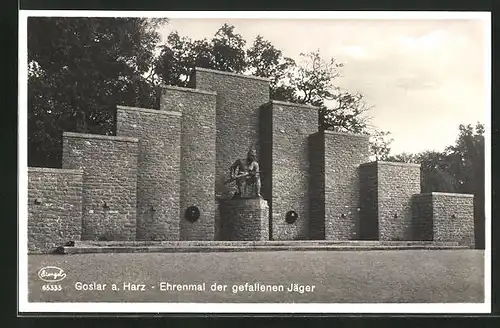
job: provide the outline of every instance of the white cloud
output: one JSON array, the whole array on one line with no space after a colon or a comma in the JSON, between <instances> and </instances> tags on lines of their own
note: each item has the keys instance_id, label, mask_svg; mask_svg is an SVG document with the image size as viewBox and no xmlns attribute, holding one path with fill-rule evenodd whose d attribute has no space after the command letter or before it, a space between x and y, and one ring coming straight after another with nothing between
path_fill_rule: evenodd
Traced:
<instances>
[{"instance_id":1,"label":"white cloud","mask_svg":"<svg viewBox=\"0 0 500 328\"><path fill-rule=\"evenodd\" d=\"M412 51L418 50L423 51L431 51L435 49L440 46L448 35L447 31L443 30L437 30L429 33L423 36L419 37L402 37L400 40L401 45L407 48Z\"/></svg>"}]
</instances>

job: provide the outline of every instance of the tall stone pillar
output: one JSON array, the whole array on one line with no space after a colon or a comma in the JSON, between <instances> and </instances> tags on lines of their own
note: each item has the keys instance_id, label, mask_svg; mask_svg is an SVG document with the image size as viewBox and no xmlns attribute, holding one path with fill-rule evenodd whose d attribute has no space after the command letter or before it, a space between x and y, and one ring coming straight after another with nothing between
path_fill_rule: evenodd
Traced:
<instances>
[{"instance_id":1,"label":"tall stone pillar","mask_svg":"<svg viewBox=\"0 0 500 328\"><path fill-rule=\"evenodd\" d=\"M327 131L322 131L310 137L311 151L311 184L312 188L311 199L311 210L312 236L323 237L328 240L352 240L359 239L360 222L360 190L359 165L367 161L369 157L369 136L346 133Z\"/></svg>"},{"instance_id":2,"label":"tall stone pillar","mask_svg":"<svg viewBox=\"0 0 500 328\"><path fill-rule=\"evenodd\" d=\"M178 112L120 106L117 106L117 134L121 136L138 137L138 146L137 191L137 209L138 213L137 240L179 240L180 236L179 216L180 210L179 206L180 184L180 142L181 118L182 114Z\"/></svg>"},{"instance_id":3,"label":"tall stone pillar","mask_svg":"<svg viewBox=\"0 0 500 328\"><path fill-rule=\"evenodd\" d=\"M377 161L361 165L363 193L361 198L362 204L362 220L361 224L364 238L368 239L391 240L412 240L412 216L411 201L413 195L420 193L420 165L418 164Z\"/></svg>"},{"instance_id":4,"label":"tall stone pillar","mask_svg":"<svg viewBox=\"0 0 500 328\"><path fill-rule=\"evenodd\" d=\"M318 130L318 108L313 106L276 101L272 101L261 108L260 134L261 140L261 147L260 156L262 169L263 197L270 200L271 239L276 240L296 240L309 238L309 192L309 151L308 136Z\"/></svg>"},{"instance_id":5,"label":"tall stone pillar","mask_svg":"<svg viewBox=\"0 0 500 328\"><path fill-rule=\"evenodd\" d=\"M215 236L216 201L215 196L216 142L216 92L168 86L164 88L160 107L162 111L182 112L181 134L180 207L180 240L214 240Z\"/></svg>"}]
</instances>

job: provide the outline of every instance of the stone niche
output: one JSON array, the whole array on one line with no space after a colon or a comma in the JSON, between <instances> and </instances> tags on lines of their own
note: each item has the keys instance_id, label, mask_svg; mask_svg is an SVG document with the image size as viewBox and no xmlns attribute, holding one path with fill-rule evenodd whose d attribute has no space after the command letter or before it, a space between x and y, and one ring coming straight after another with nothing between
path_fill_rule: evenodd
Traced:
<instances>
[{"instance_id":1,"label":"stone niche","mask_svg":"<svg viewBox=\"0 0 500 328\"><path fill-rule=\"evenodd\" d=\"M250 198L248 199L235 199L219 200L219 209L221 217L219 223L220 239L234 241L250 241L269 240L269 207L267 201L259 198Z\"/></svg>"}]
</instances>

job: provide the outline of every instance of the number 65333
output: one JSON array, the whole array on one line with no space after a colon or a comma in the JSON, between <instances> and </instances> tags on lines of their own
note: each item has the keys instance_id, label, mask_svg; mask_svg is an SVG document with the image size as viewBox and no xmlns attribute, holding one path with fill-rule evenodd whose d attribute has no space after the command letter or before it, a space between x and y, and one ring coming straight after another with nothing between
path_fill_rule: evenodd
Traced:
<instances>
[{"instance_id":1,"label":"number 65333","mask_svg":"<svg viewBox=\"0 0 500 328\"><path fill-rule=\"evenodd\" d=\"M42 286L42 290L45 291L62 291L62 286L60 285L50 284L46 284Z\"/></svg>"}]
</instances>

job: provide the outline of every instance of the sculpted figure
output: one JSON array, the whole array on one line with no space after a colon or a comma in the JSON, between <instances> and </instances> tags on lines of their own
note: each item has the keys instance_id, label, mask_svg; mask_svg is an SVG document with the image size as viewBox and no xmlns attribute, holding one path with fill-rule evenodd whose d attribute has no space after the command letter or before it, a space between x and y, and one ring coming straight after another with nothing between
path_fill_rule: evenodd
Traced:
<instances>
[{"instance_id":1,"label":"sculpted figure","mask_svg":"<svg viewBox=\"0 0 500 328\"><path fill-rule=\"evenodd\" d=\"M247 155L246 159L237 159L230 168L230 179L225 183L235 181L237 186L237 191L233 198L254 198L261 197L260 191L261 187L259 164L256 160L256 154L255 150L250 150Z\"/></svg>"}]
</instances>

